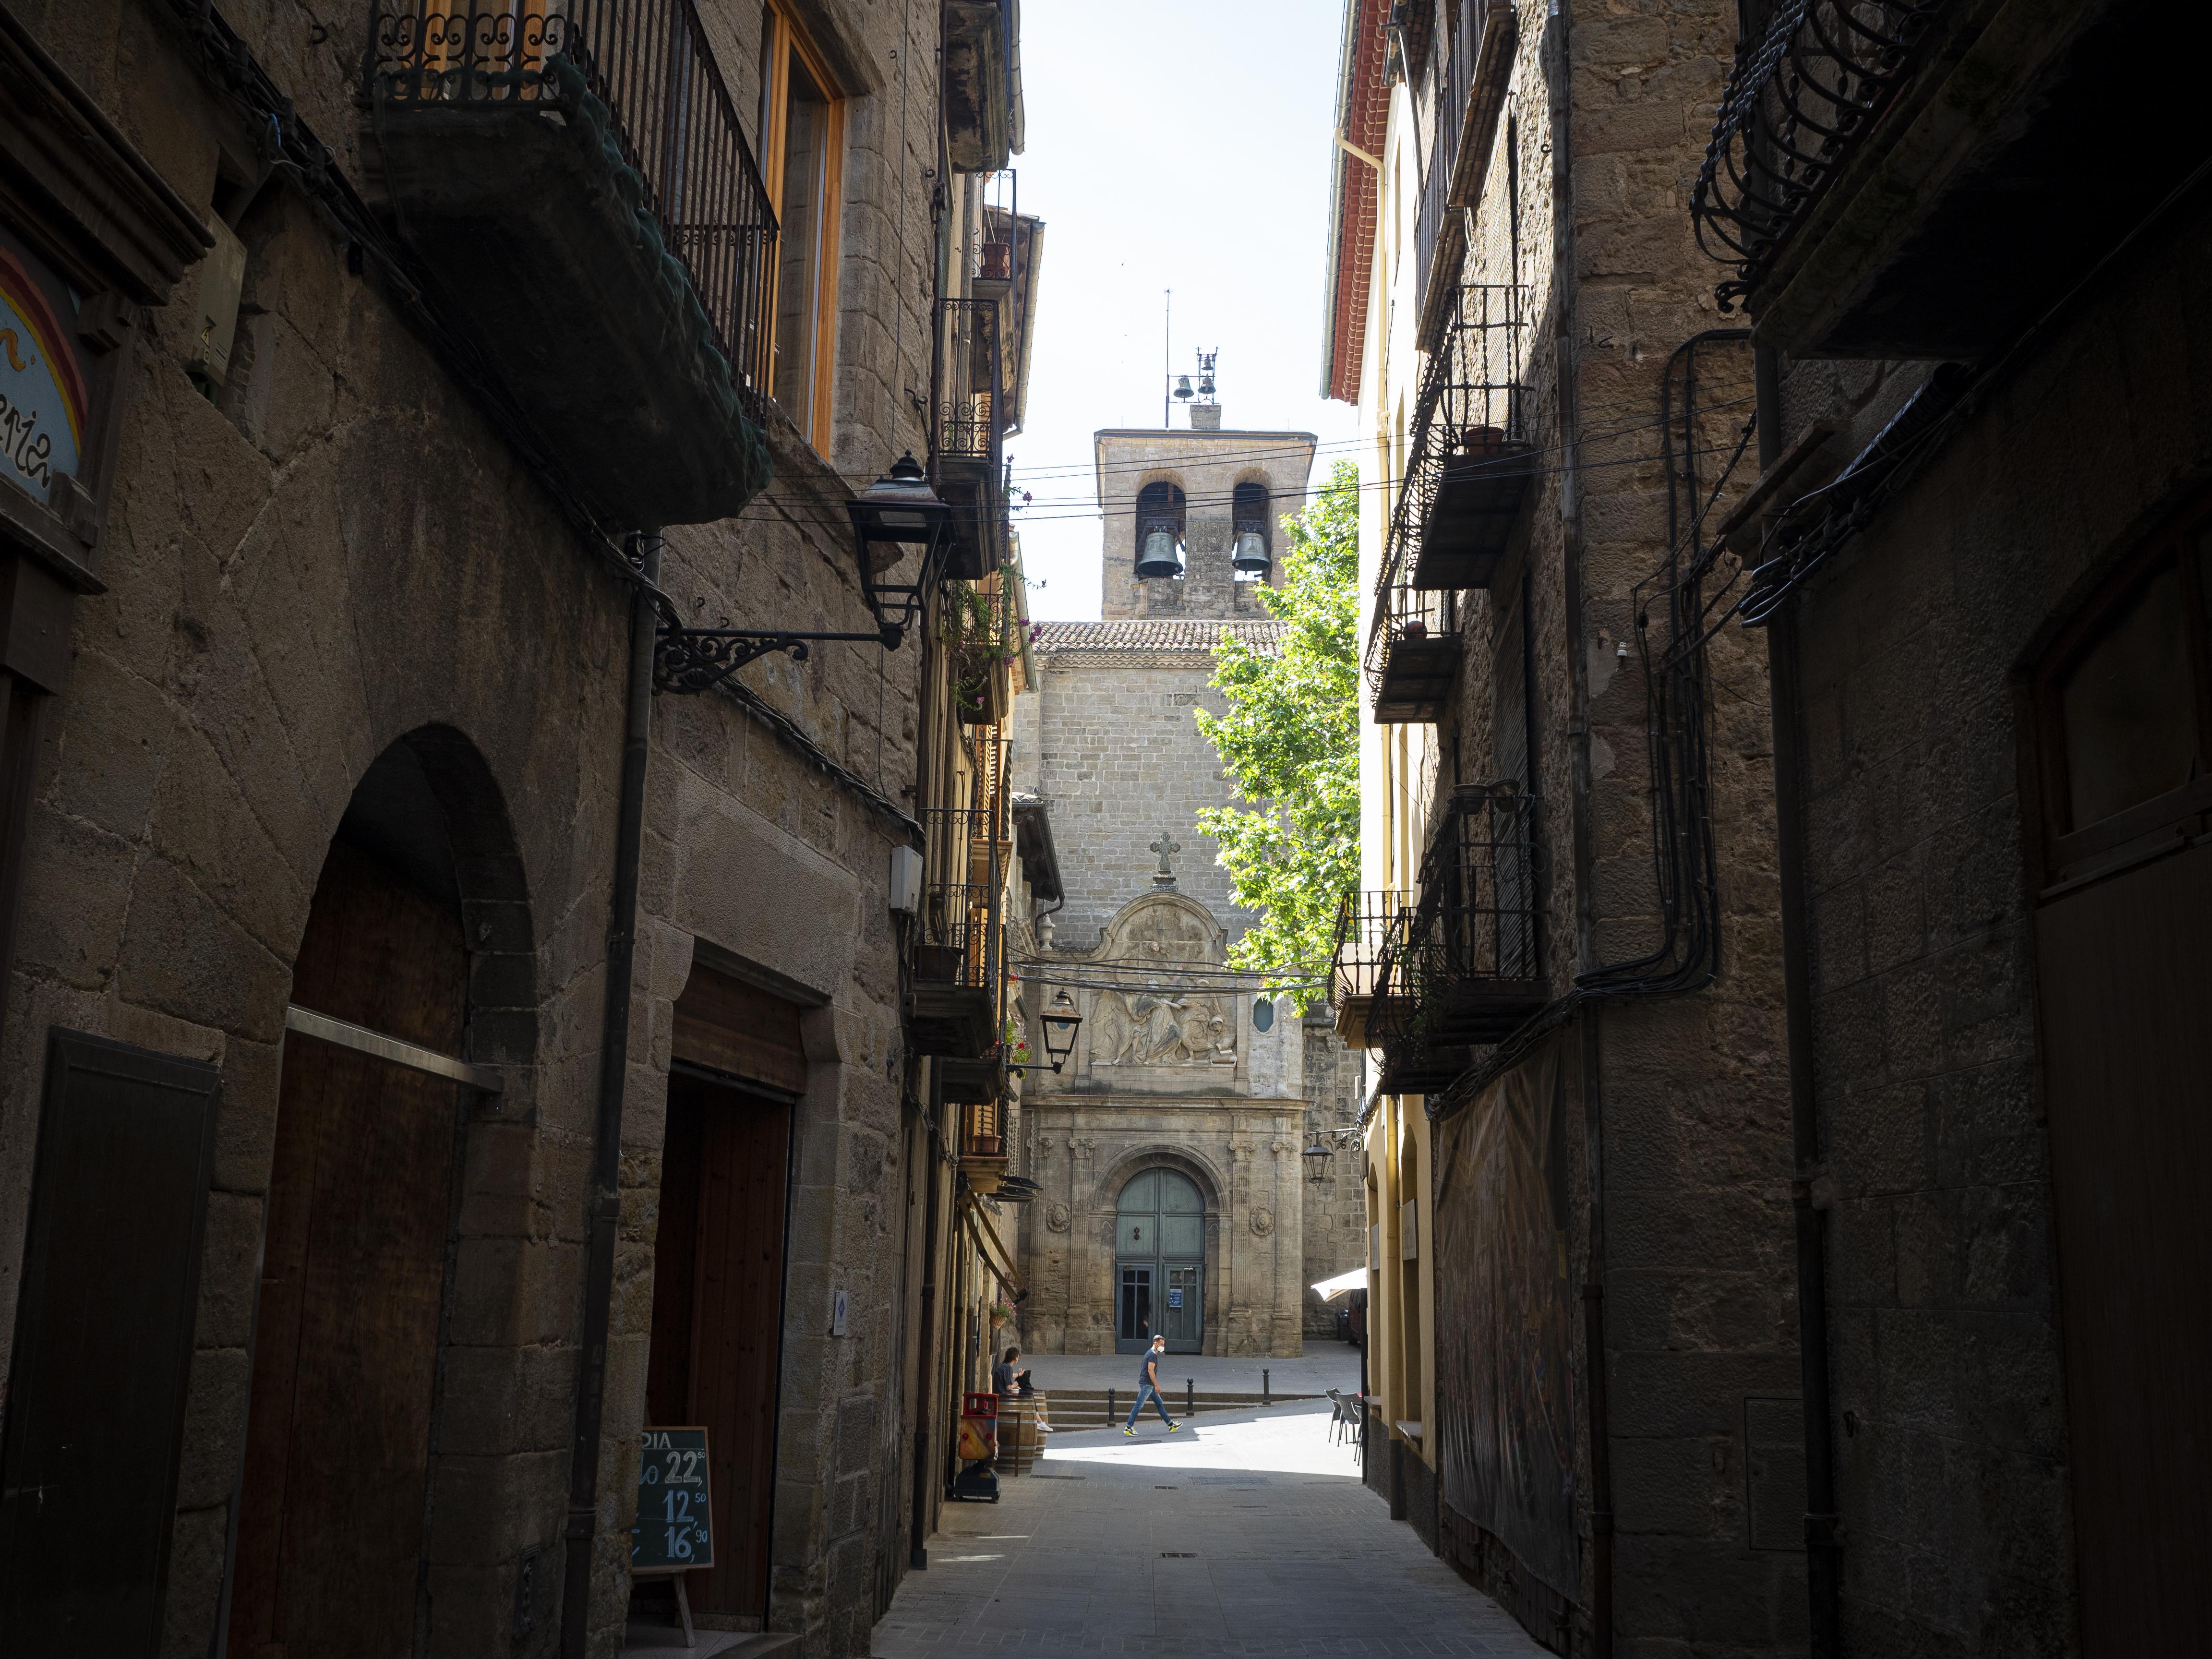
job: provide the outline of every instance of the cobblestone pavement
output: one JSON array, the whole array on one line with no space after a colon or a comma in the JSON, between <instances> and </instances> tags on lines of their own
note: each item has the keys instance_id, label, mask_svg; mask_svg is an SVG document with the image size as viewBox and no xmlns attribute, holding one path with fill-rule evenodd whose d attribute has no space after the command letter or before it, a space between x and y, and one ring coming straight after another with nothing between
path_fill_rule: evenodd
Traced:
<instances>
[{"instance_id":1,"label":"cobblestone pavement","mask_svg":"<svg viewBox=\"0 0 2212 1659\"><path fill-rule=\"evenodd\" d=\"M1362 1486L1350 1446L1330 1443L1328 1409L1300 1407L1202 1416L1170 1437L1154 1416L1133 1441L1116 1430L1054 1436L1036 1474L1002 1480L1000 1504L950 1504L929 1548L929 1569L908 1574L873 1640L878 1659L942 1659L984 1652L1000 1659L1091 1653L1203 1656L1341 1656L1346 1659L1395 1659L1395 1655L1539 1656L1543 1652L1497 1604L1463 1582Z\"/></svg>"}]
</instances>

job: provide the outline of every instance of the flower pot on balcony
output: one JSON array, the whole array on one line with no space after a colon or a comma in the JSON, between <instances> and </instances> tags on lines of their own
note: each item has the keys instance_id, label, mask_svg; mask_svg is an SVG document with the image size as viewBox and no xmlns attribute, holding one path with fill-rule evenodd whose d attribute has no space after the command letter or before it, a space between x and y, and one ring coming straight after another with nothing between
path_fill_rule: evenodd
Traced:
<instances>
[{"instance_id":1,"label":"flower pot on balcony","mask_svg":"<svg viewBox=\"0 0 2212 1659\"><path fill-rule=\"evenodd\" d=\"M1425 640L1429 635L1425 621L1417 617L1407 619L1402 624L1401 636L1405 641L1414 641Z\"/></svg>"}]
</instances>

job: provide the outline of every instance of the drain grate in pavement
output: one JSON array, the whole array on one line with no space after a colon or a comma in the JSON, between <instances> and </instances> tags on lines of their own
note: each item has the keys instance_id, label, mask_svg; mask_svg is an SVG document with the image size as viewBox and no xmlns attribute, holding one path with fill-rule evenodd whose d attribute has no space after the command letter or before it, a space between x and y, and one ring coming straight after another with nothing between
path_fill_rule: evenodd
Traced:
<instances>
[{"instance_id":1,"label":"drain grate in pavement","mask_svg":"<svg viewBox=\"0 0 2212 1659\"><path fill-rule=\"evenodd\" d=\"M1195 1552L1160 1552L1160 1559L1197 1559Z\"/></svg>"}]
</instances>

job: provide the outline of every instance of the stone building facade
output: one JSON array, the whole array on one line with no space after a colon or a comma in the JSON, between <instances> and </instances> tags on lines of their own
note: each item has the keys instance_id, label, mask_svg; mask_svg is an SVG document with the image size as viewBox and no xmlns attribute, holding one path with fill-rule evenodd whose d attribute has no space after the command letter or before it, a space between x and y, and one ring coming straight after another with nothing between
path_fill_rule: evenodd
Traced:
<instances>
[{"instance_id":1,"label":"stone building facade","mask_svg":"<svg viewBox=\"0 0 2212 1659\"><path fill-rule=\"evenodd\" d=\"M2202 289L2212 236L2191 132L2203 23L2132 5L2057 4L2023 29L2014 9L1947 9L1890 73L1893 100L1832 158L1826 189L1760 229L1760 252L1713 270L1747 315L1762 361L1756 496L1727 528L1752 574L1747 608L1774 653L1781 906L1791 942L1796 1249L1806 1323L1808 1528L1826 1561L1811 1600L1816 1652L1942 1656L2179 1653L2212 1646L2212 1618L2192 1578L2212 1540L2198 1496L2212 1472L2194 1376L2212 1319L2212 1262L2196 1221L2205 1138L2208 882L2205 550L2212 436ZM1713 144L1723 157L1762 142L1773 93L1747 63ZM1717 254L1741 242L1741 198L1717 168L1696 189L1699 229ZM2105 179L2067 135L2126 129L2135 165L2125 182ZM2062 236L2027 199L2069 201ZM1796 29L1787 8L1754 8L1753 22Z\"/></svg>"},{"instance_id":2,"label":"stone building facade","mask_svg":"<svg viewBox=\"0 0 2212 1659\"><path fill-rule=\"evenodd\" d=\"M1064 901L1041 915L1036 959L1024 969L1035 1003L1064 985L1084 1013L1076 1052L1061 1073L1030 1077L1023 1098L1024 1168L1042 1187L1021 1223L1030 1298L1021 1310L1024 1344L1033 1352L1108 1352L1139 1346L1148 1328L1165 1329L1174 1350L1225 1354L1297 1354L1305 1338L1334 1335L1334 1316L1307 1287L1357 1260L1365 1233L1357 1182L1336 1158L1317 1185L1301 1155L1315 1131L1348 1121L1340 1050L1320 1012L1309 1022L1278 997L1255 1018L1257 981L1225 970L1227 947L1249 924L1196 814L1238 799L1193 712L1224 707L1210 683L1214 643L1226 633L1267 651L1279 629L1249 596L1261 582L1233 571L1236 485L1259 483L1267 492L1268 545L1302 504L1314 441L1309 434L1180 430L1098 434L1100 494L1106 508L1103 622L1042 623L1034 643L1037 690L1017 702L1013 727L1016 786L1050 816ZM1178 575L1135 578L1140 491L1157 483L1174 486L1187 514ZM1170 1190L1193 1206L1188 1213L1139 1207Z\"/></svg>"},{"instance_id":3,"label":"stone building facade","mask_svg":"<svg viewBox=\"0 0 2212 1659\"><path fill-rule=\"evenodd\" d=\"M984 216L979 173L1019 137L1011 76L940 99L972 40L847 0L666 7L721 173L758 246L781 219L780 311L665 224L678 200L628 135L653 88L619 80L609 41L502 32L454 85L524 87L522 106L421 100L423 8L394 0L318 22L298 8L30 0L0 11L9 154L26 159L0 212L11 374L39 372L44 468L0 478L7 642L0 1212L5 1480L47 1504L37 1528L9 1498L0 1592L11 1644L58 1650L100 1627L136 1651L611 1655L623 1640L646 1425L708 1421L717 1563L689 1578L702 1623L797 1632L818 1652L856 1655L934 1510L908 1496L942 1443L915 1415L936 1255L961 1256L921 1228L944 1137L903 1029L910 936L890 885L895 854L916 848L920 752L933 718L921 643L887 652L863 592L846 502L902 453L942 447L904 391L930 383L937 297L966 298ZM695 626L839 635L720 675ZM773 1217L769 1273L732 1288L712 1252L744 1249L745 1216ZM563 318L570 361L501 331L518 315ZM527 149L543 162L526 192L503 170ZM106 1540L96 1559L59 1547L88 1525ZM473 148L453 167L416 167L437 143Z\"/></svg>"},{"instance_id":4,"label":"stone building facade","mask_svg":"<svg viewBox=\"0 0 2212 1659\"><path fill-rule=\"evenodd\" d=\"M1376 1090L1364 1160L1378 1231L1369 1313L1380 1393L1366 1469L1409 1522L1559 1653L1802 1653L1807 1646L1786 1080L1763 641L1733 629L1705 639L1714 520L1749 483L1750 349L1717 311L1695 237L1662 208L1696 168L1735 37L1735 6L1693 0L1627 9L1512 3L1360 4L1347 7L1324 391L1358 404L1368 442L1362 543L1370 698L1363 738L1363 917L1340 953L1340 1028L1364 1042Z\"/></svg>"}]
</instances>

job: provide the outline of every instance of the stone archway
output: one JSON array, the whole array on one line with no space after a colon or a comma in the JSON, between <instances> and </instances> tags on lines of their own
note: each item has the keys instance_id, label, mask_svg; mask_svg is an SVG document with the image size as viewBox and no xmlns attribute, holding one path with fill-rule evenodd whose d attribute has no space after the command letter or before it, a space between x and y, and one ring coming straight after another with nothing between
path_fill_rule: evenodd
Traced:
<instances>
[{"instance_id":1,"label":"stone archway","mask_svg":"<svg viewBox=\"0 0 2212 1659\"><path fill-rule=\"evenodd\" d=\"M516 1286L461 1261L464 1170L494 1162L476 1091L428 1062L526 1061L536 1049L535 960L526 886L502 793L475 744L449 726L425 726L397 740L363 774L328 848L294 965L290 1004L346 1029L288 1018L258 1309L229 1623L229 1650L258 1654L274 1649L363 1659L412 1650L432 1583L449 1589L467 1576L426 1572L426 1563L480 1558L453 1538L435 1547L429 1522L456 1303L511 1308ZM496 1478L498 1447L471 1444L471 1480Z\"/></svg>"}]
</instances>

